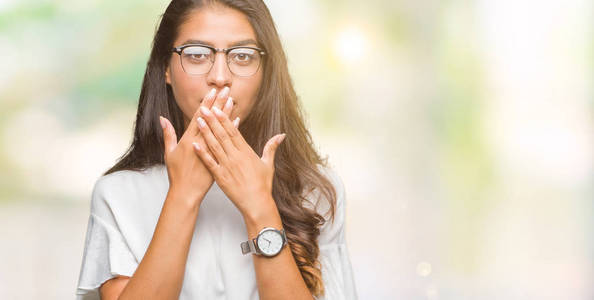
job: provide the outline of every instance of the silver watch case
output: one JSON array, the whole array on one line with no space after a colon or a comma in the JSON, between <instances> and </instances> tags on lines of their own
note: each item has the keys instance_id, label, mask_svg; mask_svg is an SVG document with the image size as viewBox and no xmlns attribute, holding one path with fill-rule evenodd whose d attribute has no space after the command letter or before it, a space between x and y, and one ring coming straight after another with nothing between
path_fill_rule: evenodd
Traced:
<instances>
[{"instance_id":1,"label":"silver watch case","mask_svg":"<svg viewBox=\"0 0 594 300\"><path fill-rule=\"evenodd\" d=\"M264 227L259 233L257 237L241 243L242 254L245 255L251 253L258 255L269 257L273 257L279 254L287 243L287 240L284 228L280 230L272 227ZM274 231L281 235L283 243L278 252L269 255L261 251L258 246L258 240L262 235L265 231Z\"/></svg>"}]
</instances>

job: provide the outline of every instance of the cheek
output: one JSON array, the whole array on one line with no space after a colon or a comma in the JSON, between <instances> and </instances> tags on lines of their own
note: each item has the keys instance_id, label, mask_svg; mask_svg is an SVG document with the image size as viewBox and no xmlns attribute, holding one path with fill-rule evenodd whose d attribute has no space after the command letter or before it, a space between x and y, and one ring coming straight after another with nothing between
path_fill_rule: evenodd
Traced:
<instances>
[{"instance_id":1,"label":"cheek","mask_svg":"<svg viewBox=\"0 0 594 300\"><path fill-rule=\"evenodd\" d=\"M201 100L199 96L201 91L199 82L198 82L193 78L188 77L181 68L173 67L173 72L172 76L171 85L176 102L186 117L192 117L195 111L198 107L200 100Z\"/></svg>"}]
</instances>

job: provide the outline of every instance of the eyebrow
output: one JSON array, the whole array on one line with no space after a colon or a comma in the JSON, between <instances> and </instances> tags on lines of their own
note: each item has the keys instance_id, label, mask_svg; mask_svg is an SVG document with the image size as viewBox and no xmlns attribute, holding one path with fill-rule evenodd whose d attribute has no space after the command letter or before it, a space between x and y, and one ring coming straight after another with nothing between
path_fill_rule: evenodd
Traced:
<instances>
[{"instance_id":1,"label":"eyebrow","mask_svg":"<svg viewBox=\"0 0 594 300\"><path fill-rule=\"evenodd\" d=\"M246 39L244 40L238 41L231 44L229 47L234 47L241 46L250 45L252 44L258 46L257 42L253 39ZM212 43L200 40L193 39L189 39L182 43L183 45L188 44L201 44L210 46L215 47Z\"/></svg>"}]
</instances>

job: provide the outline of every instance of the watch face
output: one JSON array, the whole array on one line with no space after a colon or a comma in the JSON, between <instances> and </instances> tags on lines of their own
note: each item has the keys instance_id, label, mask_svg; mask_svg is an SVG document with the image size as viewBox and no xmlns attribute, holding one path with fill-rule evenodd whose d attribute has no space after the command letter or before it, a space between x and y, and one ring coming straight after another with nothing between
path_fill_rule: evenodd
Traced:
<instances>
[{"instance_id":1,"label":"watch face","mask_svg":"<svg viewBox=\"0 0 594 300\"><path fill-rule=\"evenodd\" d=\"M262 254L267 255L274 255L278 253L281 249L283 244L283 239L281 233L275 230L265 230L259 236L257 240L258 247L262 253Z\"/></svg>"}]
</instances>

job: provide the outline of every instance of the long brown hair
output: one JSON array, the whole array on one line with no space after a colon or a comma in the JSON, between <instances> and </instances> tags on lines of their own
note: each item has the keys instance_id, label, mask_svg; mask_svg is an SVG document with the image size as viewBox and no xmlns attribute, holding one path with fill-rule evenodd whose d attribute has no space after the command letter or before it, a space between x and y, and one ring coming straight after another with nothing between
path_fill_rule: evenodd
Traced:
<instances>
[{"instance_id":1,"label":"long brown hair","mask_svg":"<svg viewBox=\"0 0 594 300\"><path fill-rule=\"evenodd\" d=\"M104 175L121 170L143 170L156 164L164 164L163 137L158 115L169 118L180 138L184 130L183 114L175 101L171 88L165 81L165 71L170 59L171 51L178 29L192 11L206 5L218 3L239 10L247 16L256 34L257 40L267 52L263 65L263 79L256 101L249 114L240 125L239 129L245 139L255 152L261 155L266 141L277 133L286 133L286 139L278 148L275 156L275 170L272 193L278 207L292 253L306 285L313 295L323 295L324 291L319 260L319 248L317 242L321 227L327 220L304 202L315 203L306 197L313 189L319 191L321 196L329 201L332 223L334 219L336 192L330 180L324 176L319 167L327 167L327 158L322 158L316 151L310 134L305 126L304 117L288 71L287 62L274 22L266 5L260 0L173 0L168 6L156 31L140 94L133 139L129 148L113 167L106 171Z\"/></svg>"}]
</instances>

